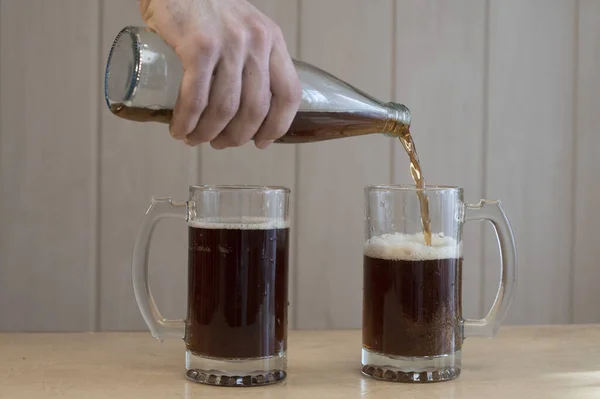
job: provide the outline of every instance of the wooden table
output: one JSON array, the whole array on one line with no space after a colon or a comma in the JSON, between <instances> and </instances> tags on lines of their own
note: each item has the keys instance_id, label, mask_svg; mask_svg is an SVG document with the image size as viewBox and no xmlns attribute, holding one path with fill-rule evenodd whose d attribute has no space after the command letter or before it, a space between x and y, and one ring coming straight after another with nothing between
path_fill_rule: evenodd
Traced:
<instances>
[{"instance_id":1,"label":"wooden table","mask_svg":"<svg viewBox=\"0 0 600 399\"><path fill-rule=\"evenodd\" d=\"M376 381L360 376L360 331L292 331L289 337L289 376L285 383L264 387L242 388L212 387L189 382L184 377L184 348L182 340L158 342L147 333L62 333L0 334L0 399L31 398L123 399L128 398L158 399L177 398L307 398L311 399L332 398L462 398L495 399L541 398L600 399L600 326L504 327L497 338L469 338L463 346L463 373L455 381L426 384L407 384Z\"/></svg>"}]
</instances>

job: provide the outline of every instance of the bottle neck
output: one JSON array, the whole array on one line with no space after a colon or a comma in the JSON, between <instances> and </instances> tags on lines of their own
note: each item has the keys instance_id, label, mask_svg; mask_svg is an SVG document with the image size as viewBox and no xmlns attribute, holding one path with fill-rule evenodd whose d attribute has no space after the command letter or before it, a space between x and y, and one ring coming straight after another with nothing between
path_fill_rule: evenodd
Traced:
<instances>
[{"instance_id":1,"label":"bottle neck","mask_svg":"<svg viewBox=\"0 0 600 399\"><path fill-rule=\"evenodd\" d=\"M410 127L411 121L411 113L409 109L405 105L397 103L390 102L386 104L386 105L390 111L390 116L399 123Z\"/></svg>"},{"instance_id":2,"label":"bottle neck","mask_svg":"<svg viewBox=\"0 0 600 399\"><path fill-rule=\"evenodd\" d=\"M384 105L388 111L388 118L385 125L383 133L388 136L395 137L399 137L405 135L409 130L411 122L411 114L409 109L405 105L397 103L390 102Z\"/></svg>"}]
</instances>

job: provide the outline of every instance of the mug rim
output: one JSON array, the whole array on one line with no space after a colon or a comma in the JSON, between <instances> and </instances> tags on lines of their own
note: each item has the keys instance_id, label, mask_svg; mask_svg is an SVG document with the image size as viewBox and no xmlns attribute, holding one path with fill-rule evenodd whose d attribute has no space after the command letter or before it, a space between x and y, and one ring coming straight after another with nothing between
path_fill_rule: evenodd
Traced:
<instances>
[{"instance_id":1,"label":"mug rim","mask_svg":"<svg viewBox=\"0 0 600 399\"><path fill-rule=\"evenodd\" d=\"M423 188L418 188L414 185L398 184L394 184L390 185L369 185L365 186L365 191L403 191L416 192L420 191L425 192L439 192L450 191L463 192L463 188L458 186L438 185L434 185L426 186Z\"/></svg>"},{"instance_id":2,"label":"mug rim","mask_svg":"<svg viewBox=\"0 0 600 399\"><path fill-rule=\"evenodd\" d=\"M291 192L290 188L284 186L268 185L252 185L234 184L230 185L210 184L205 184L201 185L190 185L190 191L216 191L214 192L223 191L235 191L246 192L250 191L267 192L282 192L289 193Z\"/></svg>"}]
</instances>

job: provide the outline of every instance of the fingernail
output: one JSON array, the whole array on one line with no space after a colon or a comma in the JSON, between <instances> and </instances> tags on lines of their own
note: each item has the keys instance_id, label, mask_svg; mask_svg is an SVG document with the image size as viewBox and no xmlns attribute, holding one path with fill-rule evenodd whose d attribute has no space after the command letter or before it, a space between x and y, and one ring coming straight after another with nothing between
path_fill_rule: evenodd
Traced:
<instances>
[{"instance_id":1,"label":"fingernail","mask_svg":"<svg viewBox=\"0 0 600 399\"><path fill-rule=\"evenodd\" d=\"M191 147L193 147L197 145L198 144L193 141L189 139L186 138L183 140L185 144Z\"/></svg>"},{"instance_id":2,"label":"fingernail","mask_svg":"<svg viewBox=\"0 0 600 399\"><path fill-rule=\"evenodd\" d=\"M260 149L265 149L271 145L274 141L275 140L265 140L267 141L263 141L255 143L256 147Z\"/></svg>"},{"instance_id":3,"label":"fingernail","mask_svg":"<svg viewBox=\"0 0 600 399\"><path fill-rule=\"evenodd\" d=\"M216 143L211 142L211 144L210 144L213 149L220 150L225 148L226 147L218 143L214 144Z\"/></svg>"},{"instance_id":4,"label":"fingernail","mask_svg":"<svg viewBox=\"0 0 600 399\"><path fill-rule=\"evenodd\" d=\"M186 137L184 135L180 135L180 134L173 131L170 131L170 135L173 136L171 137L177 140L182 140Z\"/></svg>"}]
</instances>

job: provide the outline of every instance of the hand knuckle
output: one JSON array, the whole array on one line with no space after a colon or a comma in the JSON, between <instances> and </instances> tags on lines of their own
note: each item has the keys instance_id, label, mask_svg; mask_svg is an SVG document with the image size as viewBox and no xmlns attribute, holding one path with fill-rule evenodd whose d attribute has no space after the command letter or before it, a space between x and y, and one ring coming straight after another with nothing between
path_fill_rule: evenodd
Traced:
<instances>
[{"instance_id":1,"label":"hand knuckle","mask_svg":"<svg viewBox=\"0 0 600 399\"><path fill-rule=\"evenodd\" d=\"M268 113L269 109L269 104L265 102L257 101L248 107L247 113L249 118L253 120L261 121L265 118Z\"/></svg>"},{"instance_id":2,"label":"hand knuckle","mask_svg":"<svg viewBox=\"0 0 600 399\"><path fill-rule=\"evenodd\" d=\"M280 26L274 23L270 30L272 36L275 41L284 41L284 35L282 30Z\"/></svg>"},{"instance_id":3,"label":"hand knuckle","mask_svg":"<svg viewBox=\"0 0 600 399\"><path fill-rule=\"evenodd\" d=\"M196 39L196 48L199 53L206 56L210 56L218 52L218 44L217 40L212 38L203 36Z\"/></svg>"},{"instance_id":4,"label":"hand knuckle","mask_svg":"<svg viewBox=\"0 0 600 399\"><path fill-rule=\"evenodd\" d=\"M176 50L182 61L189 60L193 63L197 61L199 57L207 57L214 56L219 50L219 44L217 39L208 35L202 34L196 34L186 41L183 45L178 47Z\"/></svg>"},{"instance_id":5,"label":"hand knuckle","mask_svg":"<svg viewBox=\"0 0 600 399\"><path fill-rule=\"evenodd\" d=\"M257 18L249 22L248 26L253 42L261 44L268 42L270 38L270 30L267 24Z\"/></svg>"},{"instance_id":6,"label":"hand knuckle","mask_svg":"<svg viewBox=\"0 0 600 399\"><path fill-rule=\"evenodd\" d=\"M215 113L218 119L228 119L232 118L235 114L237 110L238 106L237 102L233 100L225 101L220 103L215 106Z\"/></svg>"},{"instance_id":7,"label":"hand knuckle","mask_svg":"<svg viewBox=\"0 0 600 399\"><path fill-rule=\"evenodd\" d=\"M206 107L207 103L206 99L202 96L191 96L191 97L184 99L183 103L184 105L185 111L191 113L196 113L200 112Z\"/></svg>"},{"instance_id":8,"label":"hand knuckle","mask_svg":"<svg viewBox=\"0 0 600 399\"><path fill-rule=\"evenodd\" d=\"M300 83L293 83L289 84L282 88L280 95L279 93L280 100L284 106L297 106L300 102L302 98L302 89Z\"/></svg>"},{"instance_id":9,"label":"hand knuckle","mask_svg":"<svg viewBox=\"0 0 600 399\"><path fill-rule=\"evenodd\" d=\"M227 33L228 43L237 47L240 47L244 45L246 41L246 37L247 35L244 29L242 29L238 27L230 27L227 31Z\"/></svg>"}]
</instances>

